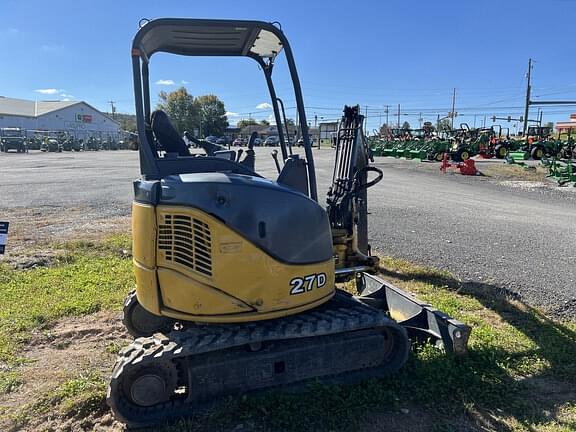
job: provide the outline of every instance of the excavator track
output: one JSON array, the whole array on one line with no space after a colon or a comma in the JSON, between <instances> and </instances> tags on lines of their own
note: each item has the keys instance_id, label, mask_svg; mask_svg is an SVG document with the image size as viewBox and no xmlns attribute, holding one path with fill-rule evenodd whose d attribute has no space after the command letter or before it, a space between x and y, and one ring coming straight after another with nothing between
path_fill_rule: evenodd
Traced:
<instances>
[{"instance_id":1,"label":"excavator track","mask_svg":"<svg viewBox=\"0 0 576 432\"><path fill-rule=\"evenodd\" d=\"M107 395L107 402L118 419L133 427L148 426L191 415L195 410L226 396L298 383L313 378L319 378L331 382L353 382L367 377L382 376L397 370L407 361L410 345L405 329L389 318L385 312L366 305L344 292L338 291L334 298L320 307L298 315L267 321L228 325L212 325L194 324L166 335L158 334L151 337L139 338L121 351L113 372Z\"/></svg>"}]
</instances>

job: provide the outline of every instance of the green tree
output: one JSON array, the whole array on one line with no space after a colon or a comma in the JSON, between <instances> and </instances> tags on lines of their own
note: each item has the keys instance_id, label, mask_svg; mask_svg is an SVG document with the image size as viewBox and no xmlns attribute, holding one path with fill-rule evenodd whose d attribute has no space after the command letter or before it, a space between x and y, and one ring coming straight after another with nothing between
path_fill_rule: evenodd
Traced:
<instances>
[{"instance_id":1,"label":"green tree","mask_svg":"<svg viewBox=\"0 0 576 432\"><path fill-rule=\"evenodd\" d=\"M173 124L180 134L186 131L192 131L199 127L200 119L200 109L193 96L188 93L185 87L182 87L169 93L162 91L159 94L159 102L156 107L166 112Z\"/></svg>"},{"instance_id":2,"label":"green tree","mask_svg":"<svg viewBox=\"0 0 576 432\"><path fill-rule=\"evenodd\" d=\"M255 119L250 118L248 119L242 119L237 122L237 127L241 129L247 126L253 125L257 125L258 124Z\"/></svg>"},{"instance_id":3,"label":"green tree","mask_svg":"<svg viewBox=\"0 0 576 432\"><path fill-rule=\"evenodd\" d=\"M447 118L443 119L442 119L438 122L437 129L439 131L447 131L451 130L451 120Z\"/></svg>"},{"instance_id":4,"label":"green tree","mask_svg":"<svg viewBox=\"0 0 576 432\"><path fill-rule=\"evenodd\" d=\"M200 119L201 123L200 127L202 135L207 136L212 135L219 136L224 135L225 131L229 124L226 115L225 105L217 96L210 94L196 98L195 104L200 114Z\"/></svg>"},{"instance_id":5,"label":"green tree","mask_svg":"<svg viewBox=\"0 0 576 432\"><path fill-rule=\"evenodd\" d=\"M389 128L388 124L384 123L379 129L379 132L380 136L389 136L391 133L390 126Z\"/></svg>"},{"instance_id":6,"label":"green tree","mask_svg":"<svg viewBox=\"0 0 576 432\"><path fill-rule=\"evenodd\" d=\"M405 121L402 125L401 129L402 128L404 130L409 130L411 127L409 122Z\"/></svg>"},{"instance_id":7,"label":"green tree","mask_svg":"<svg viewBox=\"0 0 576 432\"><path fill-rule=\"evenodd\" d=\"M267 119L263 119L258 123L261 125L269 126L270 124L270 123Z\"/></svg>"}]
</instances>

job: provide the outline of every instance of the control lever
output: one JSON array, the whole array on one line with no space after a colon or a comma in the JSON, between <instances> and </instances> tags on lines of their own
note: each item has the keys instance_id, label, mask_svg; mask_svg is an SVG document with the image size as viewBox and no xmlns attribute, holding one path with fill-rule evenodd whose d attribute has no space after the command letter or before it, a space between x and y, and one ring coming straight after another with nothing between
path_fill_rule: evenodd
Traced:
<instances>
[{"instance_id":1,"label":"control lever","mask_svg":"<svg viewBox=\"0 0 576 432\"><path fill-rule=\"evenodd\" d=\"M281 171L280 165L278 159L278 152L275 148L271 153L272 157L274 160L278 173L279 175Z\"/></svg>"},{"instance_id":2,"label":"control lever","mask_svg":"<svg viewBox=\"0 0 576 432\"><path fill-rule=\"evenodd\" d=\"M239 148L241 149L238 149L237 154L236 162L240 162L241 157L243 153L243 149Z\"/></svg>"}]
</instances>

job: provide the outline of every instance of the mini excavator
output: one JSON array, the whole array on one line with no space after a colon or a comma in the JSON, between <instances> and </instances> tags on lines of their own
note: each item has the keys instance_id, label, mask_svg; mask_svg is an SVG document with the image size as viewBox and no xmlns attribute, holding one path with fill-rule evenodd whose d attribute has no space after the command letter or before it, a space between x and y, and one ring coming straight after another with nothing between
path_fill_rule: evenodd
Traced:
<instances>
[{"instance_id":1,"label":"mini excavator","mask_svg":"<svg viewBox=\"0 0 576 432\"><path fill-rule=\"evenodd\" d=\"M412 342L429 341L455 354L465 354L470 328L377 277L379 259L371 254L368 238L367 189L382 180L382 171L372 165L362 128L363 118L357 107L345 107L337 134L334 170L325 208L318 202L316 174L299 79L289 42L277 24L255 21L166 18L145 21L133 39L132 56L141 177L135 181L132 214L133 254L136 288L125 301L123 323L136 340L120 351L108 388L107 401L117 419L133 427L149 426L192 414L194 410L228 396L301 383L311 379L349 383L398 371L407 360ZM160 52L186 56L242 56L254 59L265 75L278 132L281 157L276 156L277 179L266 179L255 170L254 134L244 151L216 147L198 139L196 143L205 154L192 154L164 111L150 111L149 68L151 56ZM304 154L294 153L287 131L283 105L277 97L271 76L276 59L283 51L292 81ZM356 296L336 287L354 287Z\"/></svg>"}]
</instances>

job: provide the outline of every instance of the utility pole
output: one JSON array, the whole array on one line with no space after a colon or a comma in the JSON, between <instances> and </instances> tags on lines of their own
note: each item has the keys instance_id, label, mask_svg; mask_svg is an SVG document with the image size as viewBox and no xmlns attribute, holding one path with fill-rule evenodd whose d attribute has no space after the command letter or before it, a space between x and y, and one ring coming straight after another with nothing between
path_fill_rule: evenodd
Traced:
<instances>
[{"instance_id":1,"label":"utility pole","mask_svg":"<svg viewBox=\"0 0 576 432\"><path fill-rule=\"evenodd\" d=\"M419 127L421 130L422 126L423 118L422 119L422 114L420 111L419 115L419 119L418 117L419 123Z\"/></svg>"},{"instance_id":2,"label":"utility pole","mask_svg":"<svg viewBox=\"0 0 576 432\"><path fill-rule=\"evenodd\" d=\"M112 117L114 120L115 116L116 110L114 103L115 105L115 101L111 101L113 100L107 102L111 105L111 111Z\"/></svg>"},{"instance_id":3,"label":"utility pole","mask_svg":"<svg viewBox=\"0 0 576 432\"><path fill-rule=\"evenodd\" d=\"M454 129L454 125L455 109L456 90L456 88L455 87L453 90L452 104L451 117L451 129Z\"/></svg>"},{"instance_id":4,"label":"utility pole","mask_svg":"<svg viewBox=\"0 0 576 432\"><path fill-rule=\"evenodd\" d=\"M366 104L365 107L365 111L364 122L364 126L363 124L364 131L366 131L367 125L368 112L368 108Z\"/></svg>"},{"instance_id":5,"label":"utility pole","mask_svg":"<svg viewBox=\"0 0 576 432\"><path fill-rule=\"evenodd\" d=\"M401 126L400 123L400 104L398 104L397 118L398 122L398 128L399 130Z\"/></svg>"},{"instance_id":6,"label":"utility pole","mask_svg":"<svg viewBox=\"0 0 576 432\"><path fill-rule=\"evenodd\" d=\"M388 128L389 126L389 105L386 105L386 111L385 109L386 117L386 124Z\"/></svg>"},{"instance_id":7,"label":"utility pole","mask_svg":"<svg viewBox=\"0 0 576 432\"><path fill-rule=\"evenodd\" d=\"M529 110L531 94L531 78L532 60L533 59L529 58L527 76L527 81L526 96L525 107L523 127L523 136L526 136L528 121Z\"/></svg>"}]
</instances>

